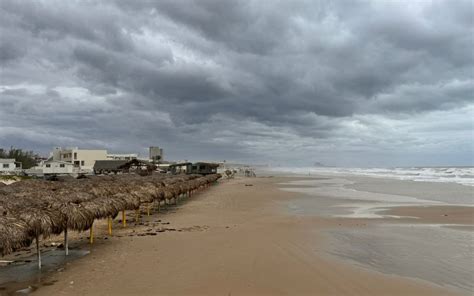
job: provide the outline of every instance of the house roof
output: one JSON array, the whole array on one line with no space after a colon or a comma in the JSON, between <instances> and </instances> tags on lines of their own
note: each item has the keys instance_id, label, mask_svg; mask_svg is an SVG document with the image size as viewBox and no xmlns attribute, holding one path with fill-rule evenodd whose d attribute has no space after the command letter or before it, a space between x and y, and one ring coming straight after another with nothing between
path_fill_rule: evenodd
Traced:
<instances>
[{"instance_id":1,"label":"house roof","mask_svg":"<svg viewBox=\"0 0 474 296\"><path fill-rule=\"evenodd\" d=\"M212 167L217 167L220 165L216 163L215 163L199 162L195 162L197 163L193 163L193 165L202 165Z\"/></svg>"},{"instance_id":2,"label":"house roof","mask_svg":"<svg viewBox=\"0 0 474 296\"><path fill-rule=\"evenodd\" d=\"M121 167L129 162L128 160L96 160L93 169L96 170L117 170L121 168Z\"/></svg>"},{"instance_id":3,"label":"house roof","mask_svg":"<svg viewBox=\"0 0 474 296\"><path fill-rule=\"evenodd\" d=\"M184 162L182 163L176 163L168 165L171 167L184 166L193 164L190 162Z\"/></svg>"},{"instance_id":4,"label":"house roof","mask_svg":"<svg viewBox=\"0 0 474 296\"><path fill-rule=\"evenodd\" d=\"M2 158L4 159L0 159L0 163L12 163L16 162L15 159L8 159Z\"/></svg>"}]
</instances>

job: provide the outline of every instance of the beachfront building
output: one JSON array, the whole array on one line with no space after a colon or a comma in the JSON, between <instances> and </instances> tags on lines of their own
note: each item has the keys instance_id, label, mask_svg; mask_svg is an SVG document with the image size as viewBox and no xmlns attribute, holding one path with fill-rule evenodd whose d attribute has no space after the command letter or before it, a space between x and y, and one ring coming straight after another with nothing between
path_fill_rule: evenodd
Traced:
<instances>
[{"instance_id":1,"label":"beachfront building","mask_svg":"<svg viewBox=\"0 0 474 296\"><path fill-rule=\"evenodd\" d=\"M183 162L181 163L177 163L169 165L169 171L173 174L202 174L200 175L216 174L219 164L215 163L199 162L195 163L187 162Z\"/></svg>"},{"instance_id":2,"label":"beachfront building","mask_svg":"<svg viewBox=\"0 0 474 296\"><path fill-rule=\"evenodd\" d=\"M215 174L217 173L217 169L219 166L220 165L216 163L198 162L192 164L190 173L193 174L203 174L201 175Z\"/></svg>"},{"instance_id":3,"label":"beachfront building","mask_svg":"<svg viewBox=\"0 0 474 296\"><path fill-rule=\"evenodd\" d=\"M15 159L0 159L0 174L16 174L21 172L22 170L22 163L20 162L15 161Z\"/></svg>"},{"instance_id":4,"label":"beachfront building","mask_svg":"<svg viewBox=\"0 0 474 296\"><path fill-rule=\"evenodd\" d=\"M82 172L92 172L94 165L97 160L107 160L107 151L100 149L79 149L78 147L70 148L66 148L56 147L51 154L53 161L58 161L67 162L72 164L76 167Z\"/></svg>"},{"instance_id":5,"label":"beachfront building","mask_svg":"<svg viewBox=\"0 0 474 296\"><path fill-rule=\"evenodd\" d=\"M155 170L155 166L151 162L136 159L128 160L97 160L94 165L93 170L96 175L103 174L110 174L133 173L143 174L147 175L150 174Z\"/></svg>"},{"instance_id":6,"label":"beachfront building","mask_svg":"<svg viewBox=\"0 0 474 296\"><path fill-rule=\"evenodd\" d=\"M179 163L174 163L169 165L168 168L170 173L174 175L177 174L190 174L191 170L192 164L191 162L177 162Z\"/></svg>"},{"instance_id":7,"label":"beachfront building","mask_svg":"<svg viewBox=\"0 0 474 296\"><path fill-rule=\"evenodd\" d=\"M58 175L75 174L79 173L79 168L75 166L71 163L70 162L60 161L49 160L44 162L37 168L41 169L43 175Z\"/></svg>"}]
</instances>

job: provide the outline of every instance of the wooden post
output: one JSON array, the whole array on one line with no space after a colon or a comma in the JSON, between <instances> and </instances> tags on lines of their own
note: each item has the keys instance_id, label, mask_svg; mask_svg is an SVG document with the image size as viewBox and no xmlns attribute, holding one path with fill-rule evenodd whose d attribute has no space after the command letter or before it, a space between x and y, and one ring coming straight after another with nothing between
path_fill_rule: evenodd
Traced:
<instances>
[{"instance_id":1,"label":"wooden post","mask_svg":"<svg viewBox=\"0 0 474 296\"><path fill-rule=\"evenodd\" d=\"M68 256L68 231L67 226L64 231L64 243L65 255Z\"/></svg>"},{"instance_id":2,"label":"wooden post","mask_svg":"<svg viewBox=\"0 0 474 296\"><path fill-rule=\"evenodd\" d=\"M123 210L122 213L122 223L123 227L126 227L126 217L125 210Z\"/></svg>"},{"instance_id":3,"label":"wooden post","mask_svg":"<svg viewBox=\"0 0 474 296\"><path fill-rule=\"evenodd\" d=\"M150 204L147 204L147 216L150 216Z\"/></svg>"},{"instance_id":4,"label":"wooden post","mask_svg":"<svg viewBox=\"0 0 474 296\"><path fill-rule=\"evenodd\" d=\"M109 215L108 220L108 234L111 235L112 235L112 219Z\"/></svg>"},{"instance_id":5,"label":"wooden post","mask_svg":"<svg viewBox=\"0 0 474 296\"><path fill-rule=\"evenodd\" d=\"M37 234L36 237L36 241L37 257L38 265L38 269L41 269L42 266L41 261L41 255L39 243L39 234Z\"/></svg>"},{"instance_id":6,"label":"wooden post","mask_svg":"<svg viewBox=\"0 0 474 296\"><path fill-rule=\"evenodd\" d=\"M94 240L94 230L93 232L94 225L92 224L90 228L90 244L93 244Z\"/></svg>"},{"instance_id":7,"label":"wooden post","mask_svg":"<svg viewBox=\"0 0 474 296\"><path fill-rule=\"evenodd\" d=\"M136 209L136 213L135 222L138 223L140 215L140 210L138 209Z\"/></svg>"}]
</instances>

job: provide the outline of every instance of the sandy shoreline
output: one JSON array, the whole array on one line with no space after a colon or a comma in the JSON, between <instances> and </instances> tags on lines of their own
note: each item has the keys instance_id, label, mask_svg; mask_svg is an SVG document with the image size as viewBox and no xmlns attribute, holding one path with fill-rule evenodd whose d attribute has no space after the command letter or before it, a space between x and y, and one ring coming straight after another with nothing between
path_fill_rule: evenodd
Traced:
<instances>
[{"instance_id":1,"label":"sandy shoreline","mask_svg":"<svg viewBox=\"0 0 474 296\"><path fill-rule=\"evenodd\" d=\"M332 218L325 217L293 215L282 210L282 204L299 197L301 194L281 191L278 184L302 178L275 177L269 178L237 179L226 181L186 201L178 207L167 212L143 218L144 224L124 230L118 227L111 238L98 240L90 249L90 254L68 264L59 272L54 272L43 278L49 284L35 291L33 295L316 295L448 295L459 293L425 281L384 274L332 258L326 254L327 243L322 232L333 229L365 229L381 221L370 219ZM395 214L419 215L425 223L443 223L438 219L448 220L454 224L469 222L472 211L463 207L440 208L399 208L390 210ZM171 231L159 232L155 235L137 235L150 229L175 229ZM105 238L105 226L102 232L98 224L98 236ZM78 244L84 248L87 244Z\"/></svg>"}]
</instances>

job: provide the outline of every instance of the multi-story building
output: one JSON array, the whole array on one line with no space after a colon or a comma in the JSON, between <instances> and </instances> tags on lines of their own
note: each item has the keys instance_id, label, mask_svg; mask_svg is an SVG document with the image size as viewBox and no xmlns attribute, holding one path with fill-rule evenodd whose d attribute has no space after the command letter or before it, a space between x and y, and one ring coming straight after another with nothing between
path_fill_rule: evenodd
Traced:
<instances>
[{"instance_id":1,"label":"multi-story building","mask_svg":"<svg viewBox=\"0 0 474 296\"><path fill-rule=\"evenodd\" d=\"M92 172L96 160L107 160L107 151L103 150L83 149L79 149L78 147L70 148L66 148L56 147L51 154L52 160L57 161L61 161L71 163L76 167L78 167L81 171L86 172Z\"/></svg>"},{"instance_id":2,"label":"multi-story building","mask_svg":"<svg viewBox=\"0 0 474 296\"><path fill-rule=\"evenodd\" d=\"M163 149L159 147L154 146L150 146L152 147L149 147L149 159L154 162L164 161Z\"/></svg>"}]
</instances>

